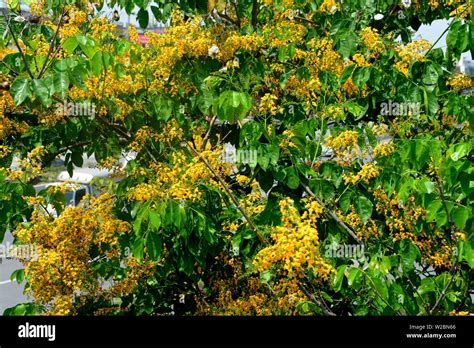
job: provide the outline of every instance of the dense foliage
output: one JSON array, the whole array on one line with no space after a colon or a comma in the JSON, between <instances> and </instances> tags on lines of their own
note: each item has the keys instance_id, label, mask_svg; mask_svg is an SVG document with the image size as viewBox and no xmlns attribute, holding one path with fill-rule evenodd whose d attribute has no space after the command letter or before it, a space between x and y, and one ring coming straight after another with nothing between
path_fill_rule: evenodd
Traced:
<instances>
[{"instance_id":1,"label":"dense foliage","mask_svg":"<svg viewBox=\"0 0 474 348\"><path fill-rule=\"evenodd\" d=\"M163 34L147 32L148 44L141 46L136 28L120 32L112 20L100 16L101 1L23 1L32 7L28 16L19 11L19 2L11 0L0 26L6 31L0 41L0 167L0 237L10 228L18 243L38 246L38 258L24 261L25 269L12 275L19 281L26 279L26 291L34 301L8 310L5 314L131 314L135 315L182 314L284 315L295 314L350 315L383 315L466 314L474 311L470 294L473 288L474 247L472 226L473 176L472 157L473 97L464 91L472 86L472 78L454 71L454 64L463 52L474 51L474 27L471 2L463 0L389 0L163 1L109 1L130 13L138 5L138 23L146 28L151 16L170 24ZM83 164L83 154L94 155L101 167L110 169L123 179L104 182L100 197L86 197L80 206L65 207L63 187L49 187L36 195L31 183L59 155L64 155L69 173ZM426 41L411 38L415 30L438 19L450 19L445 52ZM137 157L121 169L117 158L131 150ZM94 106L92 114L72 109L81 102ZM57 207L58 217L45 213L46 205ZM18 168L9 168L15 155L19 157Z\"/></svg>"}]
</instances>

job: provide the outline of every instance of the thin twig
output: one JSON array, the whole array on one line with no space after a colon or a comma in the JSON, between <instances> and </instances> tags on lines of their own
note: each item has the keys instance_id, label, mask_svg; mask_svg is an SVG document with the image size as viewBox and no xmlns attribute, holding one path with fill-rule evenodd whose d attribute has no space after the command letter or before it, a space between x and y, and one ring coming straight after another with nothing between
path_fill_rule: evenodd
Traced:
<instances>
[{"instance_id":1,"label":"thin twig","mask_svg":"<svg viewBox=\"0 0 474 348\"><path fill-rule=\"evenodd\" d=\"M33 80L34 78L34 77L31 71L28 63L22 49L19 44L17 39L14 33L10 23L10 19L7 16L6 11L4 11L4 15L7 26L11 34L17 48L18 48L20 55L22 58L25 64L26 69L29 75Z\"/></svg>"},{"instance_id":2,"label":"thin twig","mask_svg":"<svg viewBox=\"0 0 474 348\"><path fill-rule=\"evenodd\" d=\"M333 219L351 235L357 242L357 243L362 245L361 241L353 231L332 211L327 208L323 203L311 190L307 185L301 182L301 184L307 193L314 198L317 202Z\"/></svg>"},{"instance_id":3,"label":"thin twig","mask_svg":"<svg viewBox=\"0 0 474 348\"><path fill-rule=\"evenodd\" d=\"M455 257L455 261L454 259L453 264L450 271L451 275L451 277L448 283L443 290L440 296L434 305L431 309L428 314L431 315L445 297L449 288L452 284L453 283L457 268L456 266L457 264L457 260Z\"/></svg>"},{"instance_id":4,"label":"thin twig","mask_svg":"<svg viewBox=\"0 0 474 348\"><path fill-rule=\"evenodd\" d=\"M66 12L64 9L63 9L59 19L59 22L55 33L50 43L48 52L45 60L39 74L38 75L38 79L40 79L44 73L45 72L48 61L49 58L53 50L54 45L60 30L62 20ZM54 57L50 58L54 60Z\"/></svg>"},{"instance_id":5,"label":"thin twig","mask_svg":"<svg viewBox=\"0 0 474 348\"><path fill-rule=\"evenodd\" d=\"M191 146L181 144L182 147L186 146L190 150L198 157L213 174L215 177L224 188L226 192L233 202L235 206L241 213L252 229L256 234L260 241L265 245L269 245L269 242L262 236L245 211L239 204L237 200L232 193L225 182L221 177L209 163L196 149Z\"/></svg>"}]
</instances>

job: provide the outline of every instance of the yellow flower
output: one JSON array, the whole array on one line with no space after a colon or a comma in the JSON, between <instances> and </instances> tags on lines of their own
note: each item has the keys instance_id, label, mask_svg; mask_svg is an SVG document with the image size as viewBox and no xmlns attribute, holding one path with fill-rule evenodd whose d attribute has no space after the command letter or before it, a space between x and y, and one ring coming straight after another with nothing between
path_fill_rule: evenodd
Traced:
<instances>
[{"instance_id":1,"label":"yellow flower","mask_svg":"<svg viewBox=\"0 0 474 348\"><path fill-rule=\"evenodd\" d=\"M461 73L455 75L448 80L447 85L451 87L453 90L458 91L472 87L472 80L468 75Z\"/></svg>"}]
</instances>

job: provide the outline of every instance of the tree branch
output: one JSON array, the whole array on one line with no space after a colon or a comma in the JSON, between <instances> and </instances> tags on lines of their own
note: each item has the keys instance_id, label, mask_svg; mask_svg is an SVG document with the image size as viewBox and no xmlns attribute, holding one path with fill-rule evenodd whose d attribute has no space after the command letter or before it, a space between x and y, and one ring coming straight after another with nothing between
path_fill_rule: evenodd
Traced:
<instances>
[{"instance_id":1,"label":"tree branch","mask_svg":"<svg viewBox=\"0 0 474 348\"><path fill-rule=\"evenodd\" d=\"M269 242L262 236L245 211L239 204L237 200L232 193L225 182L215 170L203 156L195 149L191 146L187 146L182 144L182 147L186 146L190 150L199 158L212 173L219 182L224 188L226 192L233 202L235 206L241 213L252 229L256 234L260 241L265 245L269 245Z\"/></svg>"},{"instance_id":2,"label":"tree branch","mask_svg":"<svg viewBox=\"0 0 474 348\"><path fill-rule=\"evenodd\" d=\"M358 244L363 244L361 241L353 231L332 211L327 208L322 202L311 190L308 186L301 182L301 184L307 193L315 199L319 205L321 205L326 212L343 228L356 240Z\"/></svg>"},{"instance_id":3,"label":"tree branch","mask_svg":"<svg viewBox=\"0 0 474 348\"><path fill-rule=\"evenodd\" d=\"M25 64L26 69L31 79L34 79L34 77L30 69L30 67L27 61L22 49L19 44L17 39L14 33L10 23L10 20L7 15L6 11L3 12L5 19L5 21L10 32L17 48L18 48L20 55L22 58Z\"/></svg>"}]
</instances>

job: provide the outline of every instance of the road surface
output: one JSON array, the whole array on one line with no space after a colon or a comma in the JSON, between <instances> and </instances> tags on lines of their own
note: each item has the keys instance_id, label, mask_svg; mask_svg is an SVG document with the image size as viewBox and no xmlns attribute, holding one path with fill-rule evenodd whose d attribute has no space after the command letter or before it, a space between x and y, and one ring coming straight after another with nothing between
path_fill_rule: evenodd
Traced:
<instances>
[{"instance_id":1,"label":"road surface","mask_svg":"<svg viewBox=\"0 0 474 348\"><path fill-rule=\"evenodd\" d=\"M19 285L19 284L10 280L10 276L15 270L23 268L21 263L19 261L10 259L6 259L2 258L4 259L0 259L0 314L2 316L5 309L16 305L28 301L27 297L23 293L23 288L24 284ZM2 244L6 246L12 244L13 238L11 234L7 232L3 241Z\"/></svg>"}]
</instances>

